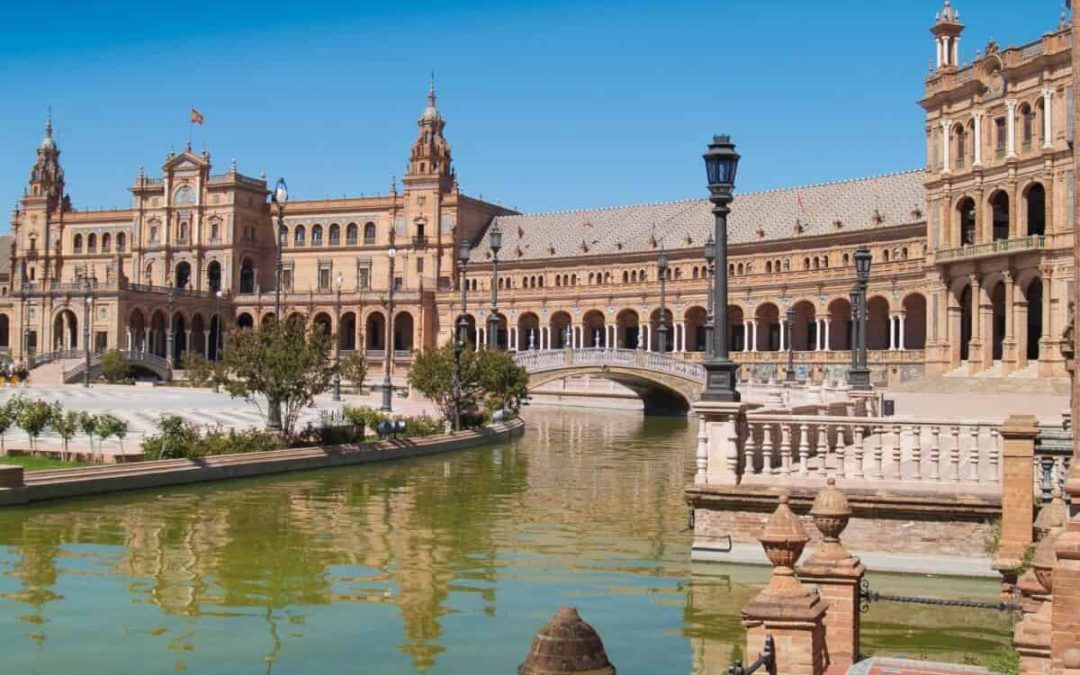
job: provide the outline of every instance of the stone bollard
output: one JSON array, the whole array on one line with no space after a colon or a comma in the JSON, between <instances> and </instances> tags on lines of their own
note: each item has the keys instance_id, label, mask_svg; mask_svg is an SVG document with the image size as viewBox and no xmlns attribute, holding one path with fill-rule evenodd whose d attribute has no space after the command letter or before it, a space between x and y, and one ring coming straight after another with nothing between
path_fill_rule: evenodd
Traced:
<instances>
[{"instance_id":1,"label":"stone bollard","mask_svg":"<svg viewBox=\"0 0 1080 675\"><path fill-rule=\"evenodd\" d=\"M1056 559L1052 572L1051 652L1053 673L1065 675L1080 675L1080 616L1080 512L1077 512L1055 538L1054 554ZM1073 461L1065 485L1065 491L1070 495L1074 510L1080 503L1080 455L1074 447Z\"/></svg>"},{"instance_id":2,"label":"stone bollard","mask_svg":"<svg viewBox=\"0 0 1080 675\"><path fill-rule=\"evenodd\" d=\"M1036 418L1030 415L1011 415L999 431L1003 440L1001 479L1002 499L1001 532L998 553L993 565L1002 575L1002 596L1010 595L1016 583L1016 569L1021 567L1024 553L1033 541L1033 511L1032 506L1034 499L1033 474L1034 443L1039 431Z\"/></svg>"},{"instance_id":3,"label":"stone bollard","mask_svg":"<svg viewBox=\"0 0 1080 675\"><path fill-rule=\"evenodd\" d=\"M15 465L0 464L0 489L6 489L21 488L25 487L24 478L24 471L23 467Z\"/></svg>"},{"instance_id":4,"label":"stone bollard","mask_svg":"<svg viewBox=\"0 0 1080 675\"><path fill-rule=\"evenodd\" d=\"M565 606L558 609L551 621L539 630L524 661L518 668L518 675L615 675L616 669L609 661L601 639L596 630L582 619L575 608Z\"/></svg>"},{"instance_id":5,"label":"stone bollard","mask_svg":"<svg viewBox=\"0 0 1080 675\"><path fill-rule=\"evenodd\" d=\"M851 666L860 654L861 615L860 610L861 583L866 571L859 559L851 555L839 539L851 516L851 509L847 499L835 486L835 479L829 478L826 487L818 493L810 512L816 526L823 536L823 543L798 570L798 577L806 582L815 584L827 608L824 619L825 639L830 667L838 666L845 669Z\"/></svg>"},{"instance_id":6,"label":"stone bollard","mask_svg":"<svg viewBox=\"0 0 1080 675\"><path fill-rule=\"evenodd\" d=\"M1043 537L1036 548L1032 563L1033 580L1025 574L1019 586L1025 598L1023 605L1025 614L1015 629L1013 643L1020 657L1020 674L1025 675L1049 675L1053 672L1051 666L1051 638L1053 571L1055 560L1054 545L1058 532Z\"/></svg>"},{"instance_id":7,"label":"stone bollard","mask_svg":"<svg viewBox=\"0 0 1080 675\"><path fill-rule=\"evenodd\" d=\"M801 583L794 570L795 565L809 539L801 520L790 510L787 494L781 495L779 504L759 538L767 556L774 566L773 574L767 586L749 602L742 612L743 624L747 629L747 654L757 654L763 650L766 636L771 635L775 641L777 672L787 675L821 675L828 666L825 639L824 615L827 609L816 588Z\"/></svg>"}]
</instances>

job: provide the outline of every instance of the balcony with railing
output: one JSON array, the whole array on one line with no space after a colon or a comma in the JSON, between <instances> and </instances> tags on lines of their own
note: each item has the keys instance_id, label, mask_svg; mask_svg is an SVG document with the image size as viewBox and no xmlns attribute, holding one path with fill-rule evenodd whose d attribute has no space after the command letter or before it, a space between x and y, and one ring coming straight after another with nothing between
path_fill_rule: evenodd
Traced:
<instances>
[{"instance_id":1,"label":"balcony with railing","mask_svg":"<svg viewBox=\"0 0 1080 675\"><path fill-rule=\"evenodd\" d=\"M1046 237L1042 235L1032 235L1025 237L1010 239L1002 239L980 244L966 245L956 248L939 250L932 254L934 263L952 262L990 257L1000 255L1005 255L1042 250L1046 243Z\"/></svg>"}]
</instances>

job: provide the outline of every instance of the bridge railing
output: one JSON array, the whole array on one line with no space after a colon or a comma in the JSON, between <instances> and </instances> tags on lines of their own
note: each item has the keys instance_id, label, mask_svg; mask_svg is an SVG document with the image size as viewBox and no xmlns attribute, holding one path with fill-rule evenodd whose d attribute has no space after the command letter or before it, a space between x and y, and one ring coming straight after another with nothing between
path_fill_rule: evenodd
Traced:
<instances>
[{"instance_id":1,"label":"bridge railing","mask_svg":"<svg viewBox=\"0 0 1080 675\"><path fill-rule=\"evenodd\" d=\"M606 348L586 348L581 349L547 350L533 350L514 353L514 359L517 364L524 367L528 372L540 372L584 366L620 366L640 369L669 374L704 383L705 379L705 369L701 364L689 362L666 354L641 350Z\"/></svg>"},{"instance_id":2,"label":"bridge railing","mask_svg":"<svg viewBox=\"0 0 1080 675\"><path fill-rule=\"evenodd\" d=\"M171 378L172 368L166 359L151 353L133 350L119 350L126 363L133 365L140 365L160 373L167 379ZM85 369L85 362L80 362L71 368L64 371L63 378L65 382L81 378ZM100 365L104 354L93 354L90 361L91 370Z\"/></svg>"}]
</instances>

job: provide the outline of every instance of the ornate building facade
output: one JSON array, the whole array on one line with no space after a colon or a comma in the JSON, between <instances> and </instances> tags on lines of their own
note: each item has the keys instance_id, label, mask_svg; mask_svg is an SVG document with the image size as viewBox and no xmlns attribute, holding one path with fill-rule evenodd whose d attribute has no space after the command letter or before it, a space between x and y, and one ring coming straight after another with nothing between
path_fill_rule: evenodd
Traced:
<instances>
[{"instance_id":1,"label":"ornate building facade","mask_svg":"<svg viewBox=\"0 0 1080 675\"><path fill-rule=\"evenodd\" d=\"M932 28L937 60L925 82L927 161L925 170L737 196L729 222L732 347L745 376L770 376L786 363L788 309L794 310L789 338L801 376L840 377L850 362L852 251L865 243L874 255L868 305L870 363L877 382L896 382L937 374L1064 377L1059 341L1066 322L1072 244L1071 30L1065 22L1030 44L1004 49L991 42L969 65L959 62L963 25L947 1ZM364 350L376 372L390 348L392 370L402 375L415 351L448 341L463 310L457 281L464 270L468 316L477 344L485 344L491 309L493 257L488 232L499 227L498 343L512 350L605 347L659 350L662 324L669 331L667 349L689 360L704 357L708 270L702 254L713 219L706 199L614 208L525 215L461 194L434 89L421 115L403 181L381 196L288 202L282 233L282 312L335 335L339 353ZM91 212L75 210L67 197L58 147L47 124L25 194L12 216L11 279L0 302L0 344L19 358L30 352L118 348L155 354L179 364L187 351L217 356L221 332L257 325L273 316L275 281L275 219L265 178L245 177L234 166L215 175L207 152L169 154L158 177L136 174L132 208ZM462 271L455 250L462 239L473 245L470 259ZM663 284L659 281L659 252L670 259Z\"/></svg>"}]
</instances>

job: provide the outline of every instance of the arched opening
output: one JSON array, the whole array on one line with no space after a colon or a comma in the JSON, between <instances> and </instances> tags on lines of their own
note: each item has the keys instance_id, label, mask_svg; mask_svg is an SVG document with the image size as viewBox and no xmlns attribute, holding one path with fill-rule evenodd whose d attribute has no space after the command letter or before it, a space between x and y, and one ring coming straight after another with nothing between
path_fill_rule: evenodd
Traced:
<instances>
[{"instance_id":1,"label":"arched opening","mask_svg":"<svg viewBox=\"0 0 1080 675\"><path fill-rule=\"evenodd\" d=\"M516 347L519 351L530 350L539 350L541 347L540 325L538 316L531 312L526 312L520 316L518 320L517 341Z\"/></svg>"},{"instance_id":2,"label":"arched opening","mask_svg":"<svg viewBox=\"0 0 1080 675\"><path fill-rule=\"evenodd\" d=\"M69 309L64 309L55 316L53 329L54 343L54 350L74 350L79 348L78 331L78 320L75 313Z\"/></svg>"},{"instance_id":3,"label":"arched opening","mask_svg":"<svg viewBox=\"0 0 1080 675\"><path fill-rule=\"evenodd\" d=\"M1006 292L1005 283L1002 281L995 285L990 297L992 308L992 359L997 362L1003 358L1003 347L1006 331Z\"/></svg>"},{"instance_id":4,"label":"arched opening","mask_svg":"<svg viewBox=\"0 0 1080 675\"><path fill-rule=\"evenodd\" d=\"M10 347L10 324L9 317L5 314L0 314L0 350L7 351Z\"/></svg>"},{"instance_id":5,"label":"arched opening","mask_svg":"<svg viewBox=\"0 0 1080 675\"><path fill-rule=\"evenodd\" d=\"M465 344L466 348L474 348L477 344L477 330L475 317L469 313L464 316L466 322L465 337ZM454 327L455 333L460 337L461 327L460 329L461 315L455 319Z\"/></svg>"},{"instance_id":6,"label":"arched opening","mask_svg":"<svg viewBox=\"0 0 1080 675\"><path fill-rule=\"evenodd\" d=\"M82 253L83 243L83 238L82 234L76 233L73 238L73 252L77 254Z\"/></svg>"},{"instance_id":7,"label":"arched opening","mask_svg":"<svg viewBox=\"0 0 1080 675\"><path fill-rule=\"evenodd\" d=\"M814 351L817 347L818 335L815 306L810 302L803 300L794 305L795 313L794 322L791 328L792 349L796 351Z\"/></svg>"},{"instance_id":8,"label":"arched opening","mask_svg":"<svg viewBox=\"0 0 1080 675\"><path fill-rule=\"evenodd\" d=\"M888 300L880 296L876 296L869 299L867 303L866 342L868 350L886 350L889 346L890 327L889 308Z\"/></svg>"},{"instance_id":9,"label":"arched opening","mask_svg":"<svg viewBox=\"0 0 1080 675\"><path fill-rule=\"evenodd\" d=\"M188 349L188 341L187 322L183 314L178 312L173 315L172 324L173 339L172 362L178 366L183 363L183 357Z\"/></svg>"},{"instance_id":10,"label":"arched opening","mask_svg":"<svg viewBox=\"0 0 1080 675\"><path fill-rule=\"evenodd\" d=\"M662 315L660 308L654 309L650 315L649 336L649 347L652 351L672 351L674 347L674 334L672 322L672 314L670 308L666 307ZM666 333L666 340L663 350L661 350L661 326L664 326Z\"/></svg>"},{"instance_id":11,"label":"arched opening","mask_svg":"<svg viewBox=\"0 0 1080 675\"><path fill-rule=\"evenodd\" d=\"M991 195L989 202L991 212L992 226L992 238L994 241L1008 239L1010 235L1010 227L1009 198L1007 192L999 190Z\"/></svg>"},{"instance_id":12,"label":"arched opening","mask_svg":"<svg viewBox=\"0 0 1080 675\"><path fill-rule=\"evenodd\" d=\"M207 268L207 273L208 287L211 293L215 293L221 289L221 264L216 260L210 262Z\"/></svg>"},{"instance_id":13,"label":"arched opening","mask_svg":"<svg viewBox=\"0 0 1080 675\"><path fill-rule=\"evenodd\" d=\"M346 228L346 245L350 246L354 246L358 245L358 227L356 223L349 223Z\"/></svg>"},{"instance_id":14,"label":"arched opening","mask_svg":"<svg viewBox=\"0 0 1080 675\"><path fill-rule=\"evenodd\" d=\"M374 244L376 239L376 225L372 222L367 222L364 227L364 244L369 245Z\"/></svg>"},{"instance_id":15,"label":"arched opening","mask_svg":"<svg viewBox=\"0 0 1080 675\"><path fill-rule=\"evenodd\" d=\"M407 312L400 312L395 314L394 319L394 343L393 347L394 351L412 351L414 343L414 321L411 313Z\"/></svg>"},{"instance_id":16,"label":"arched opening","mask_svg":"<svg viewBox=\"0 0 1080 675\"><path fill-rule=\"evenodd\" d=\"M350 311L341 315L338 331L338 344L339 352L348 353L355 351L356 347L356 329L357 321L355 312Z\"/></svg>"},{"instance_id":17,"label":"arched opening","mask_svg":"<svg viewBox=\"0 0 1080 675\"><path fill-rule=\"evenodd\" d=\"M1043 324L1042 320L1044 299L1043 294L1043 284L1040 278L1035 277L1028 285L1024 293L1027 304L1026 331L1026 344L1025 353L1028 360L1038 360L1040 356L1040 344L1043 332Z\"/></svg>"},{"instance_id":18,"label":"arched opening","mask_svg":"<svg viewBox=\"0 0 1080 675\"><path fill-rule=\"evenodd\" d=\"M329 246L336 246L340 245L340 226L335 223L329 226L328 233Z\"/></svg>"},{"instance_id":19,"label":"arched opening","mask_svg":"<svg viewBox=\"0 0 1080 675\"><path fill-rule=\"evenodd\" d=\"M320 312L314 316L312 327L316 331L325 336L330 336L332 333L332 320L329 314L324 312Z\"/></svg>"},{"instance_id":20,"label":"arched opening","mask_svg":"<svg viewBox=\"0 0 1080 675\"><path fill-rule=\"evenodd\" d=\"M182 289L188 288L191 280L191 267L189 263L185 261L183 261L177 264L175 272L175 288Z\"/></svg>"},{"instance_id":21,"label":"arched opening","mask_svg":"<svg viewBox=\"0 0 1080 675\"><path fill-rule=\"evenodd\" d=\"M755 313L755 320L757 329L757 351L779 351L780 347L779 309L774 303L765 303L758 306Z\"/></svg>"},{"instance_id":22,"label":"arched opening","mask_svg":"<svg viewBox=\"0 0 1080 675\"><path fill-rule=\"evenodd\" d=\"M1019 108L1018 113L1020 120L1020 132L1023 150L1029 150L1033 147L1035 132L1035 123L1034 112L1031 106L1025 102Z\"/></svg>"},{"instance_id":23,"label":"arched opening","mask_svg":"<svg viewBox=\"0 0 1080 675\"><path fill-rule=\"evenodd\" d=\"M238 315L236 322L239 329L254 329L254 318L250 313L244 312Z\"/></svg>"},{"instance_id":24,"label":"arched opening","mask_svg":"<svg viewBox=\"0 0 1080 675\"><path fill-rule=\"evenodd\" d=\"M746 322L744 312L742 308L738 306L729 305L728 311L729 331L729 347L730 351L742 352L747 350L747 337ZM706 343L706 351L709 349Z\"/></svg>"},{"instance_id":25,"label":"arched opening","mask_svg":"<svg viewBox=\"0 0 1080 675\"><path fill-rule=\"evenodd\" d=\"M95 253L97 245L96 244L96 233L90 233L87 238L87 253Z\"/></svg>"},{"instance_id":26,"label":"arched opening","mask_svg":"<svg viewBox=\"0 0 1080 675\"><path fill-rule=\"evenodd\" d=\"M240 277L240 292L249 294L255 292L255 279L253 263L250 258L245 258L241 264Z\"/></svg>"},{"instance_id":27,"label":"arched opening","mask_svg":"<svg viewBox=\"0 0 1080 675\"><path fill-rule=\"evenodd\" d=\"M965 167L966 153L966 128L961 124L956 124L953 129L954 146L953 153L954 168L959 169Z\"/></svg>"},{"instance_id":28,"label":"arched opening","mask_svg":"<svg viewBox=\"0 0 1080 675\"><path fill-rule=\"evenodd\" d=\"M687 309L684 314L684 346L686 351L697 352L707 352L706 339L707 311L698 305Z\"/></svg>"},{"instance_id":29,"label":"arched opening","mask_svg":"<svg viewBox=\"0 0 1080 675\"><path fill-rule=\"evenodd\" d=\"M301 247L305 245L306 233L305 227L302 225L297 225L294 230L294 246Z\"/></svg>"},{"instance_id":30,"label":"arched opening","mask_svg":"<svg viewBox=\"0 0 1080 675\"><path fill-rule=\"evenodd\" d=\"M843 351L851 349L852 325L852 314L850 301L845 298L837 298L830 302L828 308L828 318L829 326L828 337L830 350Z\"/></svg>"},{"instance_id":31,"label":"arched opening","mask_svg":"<svg viewBox=\"0 0 1080 675\"><path fill-rule=\"evenodd\" d=\"M134 309L129 315L128 324L128 348L135 351L142 352L150 351L146 333L146 322L145 317L142 311L138 309Z\"/></svg>"},{"instance_id":32,"label":"arched opening","mask_svg":"<svg viewBox=\"0 0 1080 675\"><path fill-rule=\"evenodd\" d=\"M274 312L268 312L265 314L263 314L260 320L260 327L267 327L274 323L277 319L277 318Z\"/></svg>"},{"instance_id":33,"label":"arched opening","mask_svg":"<svg viewBox=\"0 0 1080 675\"><path fill-rule=\"evenodd\" d=\"M970 285L965 285L961 291L958 300L960 311L960 361L966 361L970 359L970 343L972 336L972 290Z\"/></svg>"},{"instance_id":34,"label":"arched opening","mask_svg":"<svg viewBox=\"0 0 1080 675\"><path fill-rule=\"evenodd\" d=\"M571 323L571 318L569 314L565 312L560 311L552 314L549 324L551 347L555 349L570 348L573 344L572 336L568 334Z\"/></svg>"},{"instance_id":35,"label":"arched opening","mask_svg":"<svg viewBox=\"0 0 1080 675\"><path fill-rule=\"evenodd\" d=\"M603 313L596 310L588 311L582 318L583 332L582 341L585 348L601 348L607 345L606 327L605 320Z\"/></svg>"},{"instance_id":36,"label":"arched opening","mask_svg":"<svg viewBox=\"0 0 1080 675\"><path fill-rule=\"evenodd\" d=\"M959 239L960 245L973 245L976 240L976 205L974 199L969 197L961 200L957 206L957 215L959 230Z\"/></svg>"},{"instance_id":37,"label":"arched opening","mask_svg":"<svg viewBox=\"0 0 1080 675\"><path fill-rule=\"evenodd\" d=\"M377 311L372 313L367 317L365 325L366 349L380 351L385 349L386 339L386 322L384 313Z\"/></svg>"},{"instance_id":38,"label":"arched opening","mask_svg":"<svg viewBox=\"0 0 1080 675\"><path fill-rule=\"evenodd\" d=\"M1027 236L1044 235L1046 227L1046 197L1045 190L1041 184L1035 183L1025 191L1027 229Z\"/></svg>"},{"instance_id":39,"label":"arched opening","mask_svg":"<svg viewBox=\"0 0 1080 675\"><path fill-rule=\"evenodd\" d=\"M102 235L101 249L103 253L107 253L111 252L111 246L112 242L110 233L106 233Z\"/></svg>"},{"instance_id":40,"label":"arched opening","mask_svg":"<svg viewBox=\"0 0 1080 675\"><path fill-rule=\"evenodd\" d=\"M163 358L167 358L167 329L166 319L163 312L159 311L154 312L151 317L150 348L150 352L156 356Z\"/></svg>"},{"instance_id":41,"label":"arched opening","mask_svg":"<svg viewBox=\"0 0 1080 675\"><path fill-rule=\"evenodd\" d=\"M316 224L312 226L311 237L311 243L312 247L317 247L322 246L323 240L323 230L322 225Z\"/></svg>"},{"instance_id":42,"label":"arched opening","mask_svg":"<svg viewBox=\"0 0 1080 675\"><path fill-rule=\"evenodd\" d=\"M927 316L927 305L925 297L919 293L912 293L905 297L902 304L904 312L904 337L903 348L917 350L925 349Z\"/></svg>"},{"instance_id":43,"label":"arched opening","mask_svg":"<svg viewBox=\"0 0 1080 675\"><path fill-rule=\"evenodd\" d=\"M637 349L640 344L640 337L639 318L637 312L631 309L623 309L616 316L616 343L619 348L630 349Z\"/></svg>"},{"instance_id":44,"label":"arched opening","mask_svg":"<svg viewBox=\"0 0 1080 675\"><path fill-rule=\"evenodd\" d=\"M207 357L209 349L209 340L203 317L199 314L195 314L191 319L190 342L189 348L191 352Z\"/></svg>"}]
</instances>

